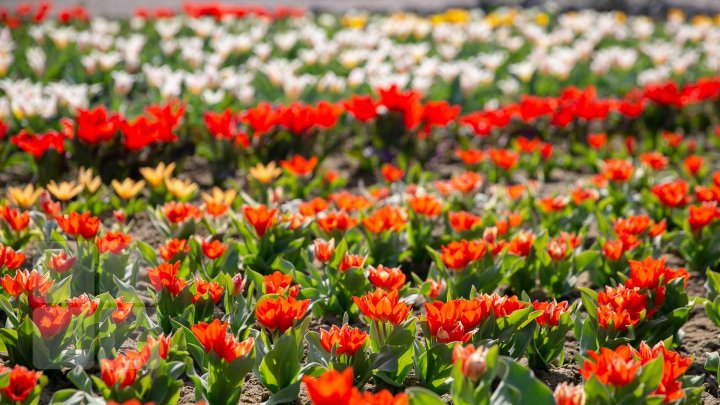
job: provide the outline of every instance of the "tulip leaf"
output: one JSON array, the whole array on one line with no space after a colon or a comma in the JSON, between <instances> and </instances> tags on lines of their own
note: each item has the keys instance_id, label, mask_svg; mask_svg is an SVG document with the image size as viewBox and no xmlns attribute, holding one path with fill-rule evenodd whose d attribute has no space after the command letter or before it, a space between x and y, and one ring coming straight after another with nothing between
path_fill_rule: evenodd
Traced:
<instances>
[{"instance_id":1,"label":"tulip leaf","mask_svg":"<svg viewBox=\"0 0 720 405\"><path fill-rule=\"evenodd\" d=\"M406 392L409 398L409 403L412 405L444 405L445 403L438 395L426 389L419 387L412 387L408 389L407 388Z\"/></svg>"}]
</instances>

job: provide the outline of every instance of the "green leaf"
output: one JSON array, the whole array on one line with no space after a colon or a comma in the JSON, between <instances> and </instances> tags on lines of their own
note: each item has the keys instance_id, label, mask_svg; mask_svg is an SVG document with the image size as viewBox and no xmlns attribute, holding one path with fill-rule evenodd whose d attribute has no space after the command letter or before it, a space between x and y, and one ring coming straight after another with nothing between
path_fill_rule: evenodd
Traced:
<instances>
[{"instance_id":1,"label":"green leaf","mask_svg":"<svg viewBox=\"0 0 720 405\"><path fill-rule=\"evenodd\" d=\"M93 394L92 383L90 379L81 366L76 366L72 371L67 374L67 377L78 389L91 395Z\"/></svg>"},{"instance_id":2,"label":"green leaf","mask_svg":"<svg viewBox=\"0 0 720 405\"><path fill-rule=\"evenodd\" d=\"M504 357L500 357L498 363L499 370L500 384L494 393L491 399L491 404L497 404L504 403L516 405L554 405L555 401L552 393L549 388L534 376L531 371L511 359Z\"/></svg>"},{"instance_id":3,"label":"green leaf","mask_svg":"<svg viewBox=\"0 0 720 405\"><path fill-rule=\"evenodd\" d=\"M291 333L282 335L274 344L272 348L265 354L256 370L256 374L258 378L269 391L276 393L294 383L298 376L300 371L300 357L303 353L298 353L297 348L297 344L294 334Z\"/></svg>"},{"instance_id":4,"label":"green leaf","mask_svg":"<svg viewBox=\"0 0 720 405\"><path fill-rule=\"evenodd\" d=\"M406 390L406 392L408 394L410 405L444 405L445 403L438 395L426 389L418 387L412 387Z\"/></svg>"}]
</instances>

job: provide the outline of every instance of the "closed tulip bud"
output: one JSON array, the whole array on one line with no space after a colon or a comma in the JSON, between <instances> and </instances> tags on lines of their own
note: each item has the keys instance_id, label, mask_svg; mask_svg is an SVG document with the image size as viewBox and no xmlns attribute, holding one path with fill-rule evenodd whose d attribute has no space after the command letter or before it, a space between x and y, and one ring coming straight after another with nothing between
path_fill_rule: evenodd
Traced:
<instances>
[{"instance_id":1,"label":"closed tulip bud","mask_svg":"<svg viewBox=\"0 0 720 405\"><path fill-rule=\"evenodd\" d=\"M335 243L334 238L327 241L320 239L315 239L313 249L314 256L319 262L324 263L329 262L333 255L335 248Z\"/></svg>"},{"instance_id":2,"label":"closed tulip bud","mask_svg":"<svg viewBox=\"0 0 720 405\"><path fill-rule=\"evenodd\" d=\"M484 375L487 370L487 352L484 346L480 346L476 348L470 345L464 347L457 345L453 351L453 363L460 362L462 374L473 381L477 381Z\"/></svg>"}]
</instances>

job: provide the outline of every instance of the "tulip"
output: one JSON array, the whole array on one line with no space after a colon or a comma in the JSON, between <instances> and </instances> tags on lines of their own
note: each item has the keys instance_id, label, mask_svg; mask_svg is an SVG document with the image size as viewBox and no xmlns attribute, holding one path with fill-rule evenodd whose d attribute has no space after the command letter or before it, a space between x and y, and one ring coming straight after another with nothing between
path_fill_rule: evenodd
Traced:
<instances>
[{"instance_id":1,"label":"tulip","mask_svg":"<svg viewBox=\"0 0 720 405\"><path fill-rule=\"evenodd\" d=\"M176 166L174 162L167 165L164 163L160 163L156 168L148 167L144 167L140 169L140 172L143 177L152 187L156 188L163 184L166 178L169 178Z\"/></svg>"},{"instance_id":2,"label":"tulip","mask_svg":"<svg viewBox=\"0 0 720 405\"><path fill-rule=\"evenodd\" d=\"M250 176L259 182L263 184L269 184L283 172L276 166L275 162L271 162L265 166L259 163L254 167L249 169Z\"/></svg>"},{"instance_id":3,"label":"tulip","mask_svg":"<svg viewBox=\"0 0 720 405\"><path fill-rule=\"evenodd\" d=\"M634 358L632 351L628 346L621 346L613 350L601 346L599 353L591 351L587 352L591 359L586 360L579 371L586 380L594 376L603 384L608 384L618 388L630 384L635 378L637 373L641 366L640 362Z\"/></svg>"},{"instance_id":4,"label":"tulip","mask_svg":"<svg viewBox=\"0 0 720 405\"><path fill-rule=\"evenodd\" d=\"M265 234L272 226L276 219L277 212L276 208L270 210L264 205L260 205L254 208L249 206L244 207L243 210L245 217L248 222L255 230L257 235L262 238Z\"/></svg>"},{"instance_id":5,"label":"tulip","mask_svg":"<svg viewBox=\"0 0 720 405\"><path fill-rule=\"evenodd\" d=\"M33 205L37 200L42 192L42 188L35 188L33 184L27 184L24 188L16 187L9 187L8 190L9 200L18 206L23 209L27 209Z\"/></svg>"},{"instance_id":6,"label":"tulip","mask_svg":"<svg viewBox=\"0 0 720 405\"><path fill-rule=\"evenodd\" d=\"M100 253L104 253L109 251L116 255L121 253L125 249L127 248L132 240L132 237L121 232L107 232L103 237L96 240L96 244Z\"/></svg>"},{"instance_id":7,"label":"tulip","mask_svg":"<svg viewBox=\"0 0 720 405\"><path fill-rule=\"evenodd\" d=\"M315 259L322 263L328 263L332 257L334 253L335 247L335 242L334 237L328 241L325 241L321 239L316 239L313 243L313 252Z\"/></svg>"},{"instance_id":8,"label":"tulip","mask_svg":"<svg viewBox=\"0 0 720 405\"><path fill-rule=\"evenodd\" d=\"M460 364L460 369L463 375L473 381L477 381L484 376L487 370L487 352L484 346L473 347L473 345L469 345L464 347L458 344L453 348L452 360L454 364Z\"/></svg>"},{"instance_id":9,"label":"tulip","mask_svg":"<svg viewBox=\"0 0 720 405\"><path fill-rule=\"evenodd\" d=\"M136 182L129 178L127 178L121 183L116 180L112 180L111 184L117 195L126 200L130 200L134 198L143 188L145 186L145 182L141 180Z\"/></svg>"},{"instance_id":10,"label":"tulip","mask_svg":"<svg viewBox=\"0 0 720 405\"><path fill-rule=\"evenodd\" d=\"M177 276L179 270L180 262L176 261L172 265L168 263L161 263L155 268L148 268L147 271L148 277L151 283L156 290L159 291L164 287L174 296L176 296L187 286L187 282Z\"/></svg>"},{"instance_id":11,"label":"tulip","mask_svg":"<svg viewBox=\"0 0 720 405\"><path fill-rule=\"evenodd\" d=\"M405 303L399 301L398 291L392 291L388 293L381 289L378 289L361 297L353 297L353 300L363 314L369 319L376 322L389 322L396 326L403 322L406 319L411 307Z\"/></svg>"},{"instance_id":12,"label":"tulip","mask_svg":"<svg viewBox=\"0 0 720 405\"><path fill-rule=\"evenodd\" d=\"M406 276L400 268L389 268L382 265L376 266L378 267L369 266L368 269L369 270L368 279L375 287L390 291L393 290L400 290L404 285L406 280Z\"/></svg>"},{"instance_id":13,"label":"tulip","mask_svg":"<svg viewBox=\"0 0 720 405\"><path fill-rule=\"evenodd\" d=\"M335 355L340 356L345 355L350 356L354 356L357 351L364 346L368 334L358 328L353 328L346 324L340 328L334 325L328 330L320 329L320 342L322 346L328 353L332 352L333 347L336 347Z\"/></svg>"},{"instance_id":14,"label":"tulip","mask_svg":"<svg viewBox=\"0 0 720 405\"><path fill-rule=\"evenodd\" d=\"M83 191L83 186L80 184L76 184L73 182L62 182L58 184L53 179L46 187L49 192L56 198L61 201L67 201L73 198Z\"/></svg>"},{"instance_id":15,"label":"tulip","mask_svg":"<svg viewBox=\"0 0 720 405\"><path fill-rule=\"evenodd\" d=\"M13 403L23 403L36 387L42 374L40 371L33 371L19 365L16 365L11 369L4 366L0 366L0 376L9 373L8 381L8 385L1 389L2 394L1 397L5 397Z\"/></svg>"},{"instance_id":16,"label":"tulip","mask_svg":"<svg viewBox=\"0 0 720 405\"><path fill-rule=\"evenodd\" d=\"M301 320L304 316L310 304L310 299L298 301L291 297L286 298L282 297L277 298L265 298L260 300L256 307L255 314L259 323L270 331L274 331L278 330L281 334L294 325L295 320Z\"/></svg>"},{"instance_id":17,"label":"tulip","mask_svg":"<svg viewBox=\"0 0 720 405\"><path fill-rule=\"evenodd\" d=\"M89 211L79 215L77 212L72 212L67 215L59 215L55 217L58 224L66 234L76 237L82 236L85 239L91 239L97 234L100 223L99 217L92 217Z\"/></svg>"}]
</instances>

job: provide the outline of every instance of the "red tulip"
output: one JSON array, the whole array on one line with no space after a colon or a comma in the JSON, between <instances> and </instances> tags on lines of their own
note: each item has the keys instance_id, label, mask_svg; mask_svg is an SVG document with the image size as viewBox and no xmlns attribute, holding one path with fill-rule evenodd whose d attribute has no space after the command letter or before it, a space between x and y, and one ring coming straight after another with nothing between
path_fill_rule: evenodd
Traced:
<instances>
[{"instance_id":1,"label":"red tulip","mask_svg":"<svg viewBox=\"0 0 720 405\"><path fill-rule=\"evenodd\" d=\"M74 237L82 236L83 238L88 240L96 236L99 228L100 222L99 218L91 216L90 212L86 212L82 214L76 212L72 212L67 215L57 215L55 218L58 224L63 230L67 234Z\"/></svg>"},{"instance_id":2,"label":"red tulip","mask_svg":"<svg viewBox=\"0 0 720 405\"><path fill-rule=\"evenodd\" d=\"M0 375L4 375L5 373L9 373L8 380L8 385L1 389L2 394L1 396L6 398L13 403L20 403L24 402L36 387L39 379L42 375L42 372L38 371L33 371L19 365L16 365L11 369L4 366L0 366Z\"/></svg>"},{"instance_id":3,"label":"red tulip","mask_svg":"<svg viewBox=\"0 0 720 405\"><path fill-rule=\"evenodd\" d=\"M257 305L255 311L256 317L259 323L270 331L278 330L281 334L294 325L295 320L301 320L305 315L310 304L310 299L298 301L291 297L279 297L277 298L265 298L260 300Z\"/></svg>"}]
</instances>

